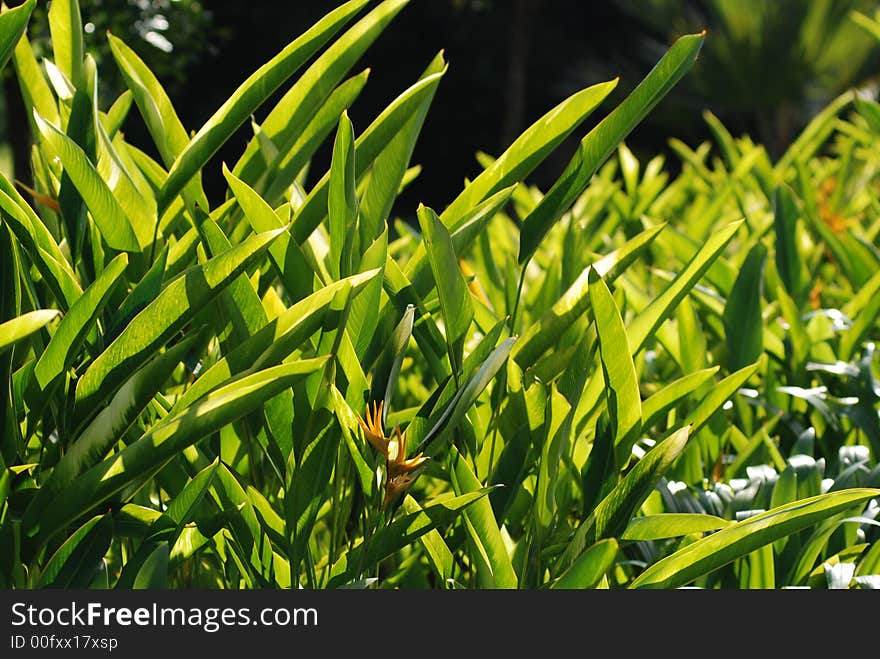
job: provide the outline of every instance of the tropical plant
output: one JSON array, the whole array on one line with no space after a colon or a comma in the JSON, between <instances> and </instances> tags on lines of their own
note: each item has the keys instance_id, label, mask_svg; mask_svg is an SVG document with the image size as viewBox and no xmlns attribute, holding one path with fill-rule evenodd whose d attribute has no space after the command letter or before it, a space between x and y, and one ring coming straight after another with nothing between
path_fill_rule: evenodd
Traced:
<instances>
[{"instance_id":1,"label":"tropical plant","mask_svg":"<svg viewBox=\"0 0 880 659\"><path fill-rule=\"evenodd\" d=\"M551 109L496 158L480 155L484 170L441 210L396 208L397 195L420 171L409 162L431 101L447 69L442 53L359 134L347 114L369 74L350 72L408 1L343 2L243 82L194 134L184 128L159 80L122 40L108 34L110 50L129 90L102 110L95 60L84 50L77 0L54 0L49 9L53 59L35 60L25 31L36 0L0 14L0 65L10 59L33 115L32 190L1 177L0 404L0 581L5 587L222 588L447 587L540 588L834 585L875 585L880 557L877 529L877 388L870 340L876 338L876 223L839 235L822 214L869 215L876 206L871 125L875 105L859 104L866 117L837 118L853 96L835 102L775 164L747 138L735 140L714 121L723 158L706 165L710 144L695 151L677 145L687 164L674 180L657 158L642 169L622 141L692 66L705 35L683 35L628 97L585 134L569 164L546 193L524 183L532 171L591 115L615 87L615 80L586 87ZM235 164L215 163L213 156L249 119L254 135ZM305 173L317 148L332 139L330 170L307 187ZM120 126L135 107L154 144L129 144ZM224 199L210 199L202 189L202 171L219 166L229 186ZM833 176L842 184L812 206L815 183ZM833 131L837 153L818 155ZM262 108L279 88L286 91L269 111ZM808 285L811 272L821 272L822 289ZM852 297L834 313L821 305Z\"/></svg>"}]
</instances>

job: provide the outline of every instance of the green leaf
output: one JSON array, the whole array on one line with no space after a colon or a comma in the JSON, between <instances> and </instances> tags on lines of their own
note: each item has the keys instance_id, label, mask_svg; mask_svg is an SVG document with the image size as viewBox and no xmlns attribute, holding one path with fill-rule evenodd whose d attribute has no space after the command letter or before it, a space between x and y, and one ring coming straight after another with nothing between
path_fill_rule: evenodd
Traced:
<instances>
[{"instance_id":1,"label":"green leaf","mask_svg":"<svg viewBox=\"0 0 880 659\"><path fill-rule=\"evenodd\" d=\"M360 253L359 245L351 245L358 237L357 227L358 209L355 174L354 129L346 111L340 118L332 155L329 182L328 205L329 249L329 271L334 280L352 273L354 265L352 261L352 252L359 257Z\"/></svg>"},{"instance_id":2,"label":"green leaf","mask_svg":"<svg viewBox=\"0 0 880 659\"><path fill-rule=\"evenodd\" d=\"M447 525L476 503L484 499L492 488L482 488L458 496L441 498L430 502L416 511L406 513L378 530L371 538L365 556L363 543L357 545L338 560L331 570L331 578L327 588L337 587L354 577L359 566L363 564L365 570L372 570L377 563L397 551L411 544L434 529Z\"/></svg>"},{"instance_id":3,"label":"green leaf","mask_svg":"<svg viewBox=\"0 0 880 659\"><path fill-rule=\"evenodd\" d=\"M518 260L520 264L524 263L533 255L541 241L550 229L582 193L592 176L617 146L692 66L705 38L703 34L680 37L646 77L624 101L583 138L576 153L557 182L523 221Z\"/></svg>"},{"instance_id":4,"label":"green leaf","mask_svg":"<svg viewBox=\"0 0 880 659\"><path fill-rule=\"evenodd\" d=\"M728 225L714 233L662 293L653 300L627 327L627 334L633 354L638 353L648 339L675 308L680 301L699 280L715 260L720 256L727 244L733 237L742 224L742 220Z\"/></svg>"},{"instance_id":5,"label":"green leaf","mask_svg":"<svg viewBox=\"0 0 880 659\"><path fill-rule=\"evenodd\" d=\"M169 559L169 542L159 542L140 567L132 585L132 589L162 589L167 588L167 582Z\"/></svg>"},{"instance_id":6,"label":"green leaf","mask_svg":"<svg viewBox=\"0 0 880 659\"><path fill-rule=\"evenodd\" d=\"M282 201L285 193L296 180L298 176L308 164L327 136L338 123L339 117L344 110L351 107L362 91L371 71L368 69L340 84L314 113L309 122L296 137L289 149L273 156L261 147L261 151L270 164L264 175L265 183L259 188L264 197L274 203ZM267 140L261 127L259 134ZM298 128L290 125L291 130Z\"/></svg>"},{"instance_id":7,"label":"green leaf","mask_svg":"<svg viewBox=\"0 0 880 659\"><path fill-rule=\"evenodd\" d=\"M728 527L732 522L712 515L692 513L664 513L636 517L631 520L621 536L621 540L643 541L667 539L698 533L704 533Z\"/></svg>"},{"instance_id":8,"label":"green leaf","mask_svg":"<svg viewBox=\"0 0 880 659\"><path fill-rule=\"evenodd\" d=\"M745 383L758 369L760 362L745 367L733 373L714 386L711 391L702 398L698 404L686 417L682 424L691 424L691 434L695 434Z\"/></svg>"},{"instance_id":9,"label":"green leaf","mask_svg":"<svg viewBox=\"0 0 880 659\"><path fill-rule=\"evenodd\" d=\"M374 368L369 402L376 403L382 402L382 422L384 426L388 411L392 403L392 399L398 383L398 376L412 333L415 311L414 307L409 306L389 339Z\"/></svg>"},{"instance_id":10,"label":"green leaf","mask_svg":"<svg viewBox=\"0 0 880 659\"><path fill-rule=\"evenodd\" d=\"M834 128L834 122L842 111L853 101L855 94L852 90L847 90L831 101L816 115L799 135L791 144L775 165L774 170L781 175L785 175L787 169L799 161L806 162L823 144Z\"/></svg>"},{"instance_id":11,"label":"green leaf","mask_svg":"<svg viewBox=\"0 0 880 659\"><path fill-rule=\"evenodd\" d=\"M629 460L632 449L640 434L642 425L641 403L637 377L624 325L620 313L606 284L595 272L590 270L589 293L597 330L600 356L614 439L616 465L624 466Z\"/></svg>"},{"instance_id":12,"label":"green leaf","mask_svg":"<svg viewBox=\"0 0 880 659\"><path fill-rule=\"evenodd\" d=\"M33 50L25 32L20 37L13 51L13 62L15 70L25 107L35 108L39 114L57 125L60 120L57 105L53 94L34 55ZM29 115L29 121L33 126L33 117Z\"/></svg>"},{"instance_id":13,"label":"green leaf","mask_svg":"<svg viewBox=\"0 0 880 659\"><path fill-rule=\"evenodd\" d=\"M83 32L83 24L78 0L53 0L49 7L48 16L54 58L54 62L77 89L84 88L85 82Z\"/></svg>"},{"instance_id":14,"label":"green leaf","mask_svg":"<svg viewBox=\"0 0 880 659\"><path fill-rule=\"evenodd\" d=\"M55 552L46 564L38 582L38 587L47 587L68 589L75 588L87 588L102 566L102 560L109 549L113 538L113 523L110 515L98 515L87 521L72 534Z\"/></svg>"},{"instance_id":15,"label":"green leaf","mask_svg":"<svg viewBox=\"0 0 880 659\"><path fill-rule=\"evenodd\" d=\"M713 376L721 368L715 365L714 367L690 373L667 385L644 401L642 405L643 427L649 428L662 419L660 418L673 407L681 403L690 394L697 390Z\"/></svg>"},{"instance_id":16,"label":"green leaf","mask_svg":"<svg viewBox=\"0 0 880 659\"><path fill-rule=\"evenodd\" d=\"M32 12L36 4L36 0L28 0L24 3L11 9L4 8L0 16L0 72L4 68L12 54L19 40L25 32Z\"/></svg>"},{"instance_id":17,"label":"green leaf","mask_svg":"<svg viewBox=\"0 0 880 659\"><path fill-rule=\"evenodd\" d=\"M61 315L60 311L52 309L40 309L23 314L7 322L0 324L0 354L14 344L27 338Z\"/></svg>"},{"instance_id":18,"label":"green leaf","mask_svg":"<svg viewBox=\"0 0 880 659\"><path fill-rule=\"evenodd\" d=\"M231 377L243 373L251 373L261 368L277 365L290 356L305 341L320 328L326 311L340 290L350 286L353 295L378 274L378 270L372 270L334 283L317 291L307 298L290 307L286 312L266 325L253 336L219 360L199 377L180 398L175 405L177 409L190 404Z\"/></svg>"},{"instance_id":19,"label":"green leaf","mask_svg":"<svg viewBox=\"0 0 880 659\"><path fill-rule=\"evenodd\" d=\"M419 541L438 579L438 584L445 585L452 576L453 572L453 555L439 531L435 528L419 537ZM403 499L402 508L406 514L419 514L423 509L411 495L407 494Z\"/></svg>"},{"instance_id":20,"label":"green leaf","mask_svg":"<svg viewBox=\"0 0 880 659\"><path fill-rule=\"evenodd\" d=\"M36 523L42 510L80 474L101 461L115 444L122 438L144 409L159 391L173 371L189 352L200 337L193 334L169 349L156 355L145 365L130 377L111 400L75 440L52 471L25 511L23 521L25 527Z\"/></svg>"},{"instance_id":21,"label":"green leaf","mask_svg":"<svg viewBox=\"0 0 880 659\"><path fill-rule=\"evenodd\" d=\"M525 178L574 130L581 124L616 87L617 79L588 87L574 94L545 114L520 135L496 160L473 180L444 211L441 218L446 227L457 228L461 216L493 194Z\"/></svg>"},{"instance_id":22,"label":"green leaf","mask_svg":"<svg viewBox=\"0 0 880 659\"><path fill-rule=\"evenodd\" d=\"M464 515L467 534L474 547L473 555L477 556L476 563L477 577L481 588L517 589L518 580L498 526L492 507L488 499L481 499L465 510ZM466 461L454 447L450 447L451 470L450 476L457 495L481 492L479 482Z\"/></svg>"},{"instance_id":23,"label":"green leaf","mask_svg":"<svg viewBox=\"0 0 880 659\"><path fill-rule=\"evenodd\" d=\"M158 198L158 206L161 214L186 185L204 166L217 151L254 112L298 69L340 29L358 11L366 4L366 0L351 0L328 14L251 75L224 103L207 121L176 158ZM398 0L397 4L402 7L404 3Z\"/></svg>"},{"instance_id":24,"label":"green leaf","mask_svg":"<svg viewBox=\"0 0 880 659\"><path fill-rule=\"evenodd\" d=\"M257 409L266 401L324 365L328 357L293 362L266 369L242 378L235 379L213 391L182 410L167 416L148 430L141 438L81 474L45 508L43 512L27 530L30 535L48 537L89 510L99 505L128 486L136 485L153 475L183 450L201 439Z\"/></svg>"},{"instance_id":25,"label":"green leaf","mask_svg":"<svg viewBox=\"0 0 880 659\"><path fill-rule=\"evenodd\" d=\"M333 89L409 0L388 0L379 5L326 49L287 92L269 114L260 126L262 134L278 148L279 158L283 158L302 135L303 130L325 102ZM255 185L265 168L270 172L278 165L277 159L265 167L265 160L259 152L259 141L255 137L248 145L243 155L233 169L236 176L251 185ZM337 9L337 13L344 13L346 20L367 3L361 1L356 4L350 3ZM321 21L326 21L334 14L330 14Z\"/></svg>"},{"instance_id":26,"label":"green leaf","mask_svg":"<svg viewBox=\"0 0 880 659\"><path fill-rule=\"evenodd\" d=\"M775 261L777 270L782 281L790 296L795 299L799 299L804 285L803 264L806 258L799 253L797 234L797 221L799 217L799 212L795 202L794 193L788 185L781 185L775 189L773 198L774 228L776 238L775 247Z\"/></svg>"},{"instance_id":27,"label":"green leaf","mask_svg":"<svg viewBox=\"0 0 880 659\"><path fill-rule=\"evenodd\" d=\"M763 294L764 271L767 258L767 250L763 243L756 243L749 252L741 268L725 306L722 318L724 326L727 349L727 365L730 372L757 361L763 351L763 343L762 336L763 328L761 302Z\"/></svg>"},{"instance_id":28,"label":"green leaf","mask_svg":"<svg viewBox=\"0 0 880 659\"><path fill-rule=\"evenodd\" d=\"M511 350L517 339L513 337L507 339L497 346L480 366L464 387L460 388L450 401L442 415L421 441L417 452L435 453L442 443L457 427L483 391L507 360Z\"/></svg>"},{"instance_id":29,"label":"green leaf","mask_svg":"<svg viewBox=\"0 0 880 659\"><path fill-rule=\"evenodd\" d=\"M630 584L629 588L675 588L686 585L699 577L723 566L730 562L778 539L808 528L838 513L845 511L880 495L880 489L855 488L812 497L774 508L731 525L682 549L650 566Z\"/></svg>"},{"instance_id":30,"label":"green leaf","mask_svg":"<svg viewBox=\"0 0 880 659\"><path fill-rule=\"evenodd\" d=\"M82 197L104 239L111 248L121 251L140 252L141 248L130 220L121 206L89 160L83 150L66 135L49 123L35 112L34 117L42 139L59 157L66 173Z\"/></svg>"},{"instance_id":31,"label":"green leaf","mask_svg":"<svg viewBox=\"0 0 880 659\"><path fill-rule=\"evenodd\" d=\"M123 42L108 32L108 40L111 52L130 91L151 136L166 167L171 167L180 153L185 149L189 142L189 137L174 108L167 94L155 76L141 59ZM207 209L209 205L201 186L201 174L197 173L194 180L186 187L194 202Z\"/></svg>"},{"instance_id":32,"label":"green leaf","mask_svg":"<svg viewBox=\"0 0 880 659\"><path fill-rule=\"evenodd\" d=\"M355 176L359 181L367 170L388 145L408 124L409 119L421 110L424 104L430 102L444 73L437 73L419 81L406 90L385 109L355 141ZM328 205L329 174L325 174L315 185L294 217L292 229L293 236L298 244L304 243L325 217Z\"/></svg>"},{"instance_id":33,"label":"green leaf","mask_svg":"<svg viewBox=\"0 0 880 659\"><path fill-rule=\"evenodd\" d=\"M618 543L613 537L599 541L585 550L574 562L552 585L551 589L590 589L595 587L606 573L613 565L618 552Z\"/></svg>"},{"instance_id":34,"label":"green leaf","mask_svg":"<svg viewBox=\"0 0 880 659\"><path fill-rule=\"evenodd\" d=\"M453 371L457 376L461 369L464 341L474 316L474 312L468 288L460 269L449 232L434 212L421 204L417 211L420 224L422 228L428 258L437 288L444 325L447 347Z\"/></svg>"},{"instance_id":35,"label":"green leaf","mask_svg":"<svg viewBox=\"0 0 880 659\"><path fill-rule=\"evenodd\" d=\"M683 451L691 434L691 426L685 426L670 435L655 446L638 461L603 500L599 503L591 514L579 527L561 559L563 567L572 565L584 548L603 538L619 537L645 500L675 460Z\"/></svg>"},{"instance_id":36,"label":"green leaf","mask_svg":"<svg viewBox=\"0 0 880 659\"><path fill-rule=\"evenodd\" d=\"M427 115L429 103L425 102L421 107L376 158L370 172L368 181L361 198L361 213L359 223L359 233L361 249L370 244L381 234L391 213L395 201L405 183L409 165L416 142ZM445 71L446 65L442 50L435 57L423 73L421 79Z\"/></svg>"},{"instance_id":37,"label":"green leaf","mask_svg":"<svg viewBox=\"0 0 880 659\"><path fill-rule=\"evenodd\" d=\"M152 302L132 320L114 341L92 363L77 383L76 401L81 419L102 402L125 380L132 369L142 364L194 317L196 313L206 305L262 255L269 245L285 229L281 229L252 236L202 265L194 267L168 284Z\"/></svg>"},{"instance_id":38,"label":"green leaf","mask_svg":"<svg viewBox=\"0 0 880 659\"><path fill-rule=\"evenodd\" d=\"M607 282L612 282L630 266L658 235L665 225L661 225L642 232L619 249L612 252L585 269L559 300L537 322L532 324L523 334L512 353L513 359L524 368L532 365L549 348L556 343L564 332L590 309L589 284L590 271L594 271Z\"/></svg>"},{"instance_id":39,"label":"green leaf","mask_svg":"<svg viewBox=\"0 0 880 659\"><path fill-rule=\"evenodd\" d=\"M72 306L59 325L45 349L34 367L34 380L39 389L34 395L39 396L46 392L61 378L77 356L77 352L91 330L111 295L122 280L124 272L128 264L127 254L120 254L109 264L93 283Z\"/></svg>"}]
</instances>

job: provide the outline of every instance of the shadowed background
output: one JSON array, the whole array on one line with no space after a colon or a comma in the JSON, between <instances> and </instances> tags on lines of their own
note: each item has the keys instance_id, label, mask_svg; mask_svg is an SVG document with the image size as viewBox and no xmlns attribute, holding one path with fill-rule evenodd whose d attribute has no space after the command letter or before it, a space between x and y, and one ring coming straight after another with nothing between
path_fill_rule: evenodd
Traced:
<instances>
[{"instance_id":1,"label":"shadowed background","mask_svg":"<svg viewBox=\"0 0 880 659\"><path fill-rule=\"evenodd\" d=\"M676 137L694 146L709 135L701 111L711 109L735 135L747 133L778 156L814 113L841 91L857 85L876 97L875 77L880 70L876 41L848 17L852 9L873 15L880 5L876 0L615 0L595 4L578 0L413 0L364 56L356 70L371 67L370 81L350 112L356 131L362 131L393 98L414 82L436 52L443 49L449 65L415 149L413 161L424 170L399 199L396 212L409 216L419 201L441 209L480 168L474 156L478 149L496 156L530 123L576 90L620 75L617 91L530 179L544 189L557 177L581 136L636 85L678 35L707 29L708 37L697 65L626 141L638 156L664 152L668 137ZM98 60L105 106L123 90L104 37L108 29L131 45L164 83L186 128L196 131L249 74L339 3L327 0L220 2L185 0L80 0L88 47ZM27 114L8 66L0 100L0 167L24 181L29 181ZM205 170L207 192L216 203L225 188L218 162L235 162L251 133L246 125ZM38 56L48 48L47 6L41 2L28 31ZM135 109L124 126L130 140L147 149L151 143ZM309 183L327 170L330 144L325 145L313 161ZM270 99L256 118L261 119L274 102Z\"/></svg>"}]
</instances>

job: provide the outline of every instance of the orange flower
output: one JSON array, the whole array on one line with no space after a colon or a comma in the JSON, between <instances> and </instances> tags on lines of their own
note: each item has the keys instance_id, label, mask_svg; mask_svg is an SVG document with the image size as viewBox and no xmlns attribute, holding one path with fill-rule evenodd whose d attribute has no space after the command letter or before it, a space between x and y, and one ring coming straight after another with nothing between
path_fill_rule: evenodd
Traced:
<instances>
[{"instance_id":1,"label":"orange flower","mask_svg":"<svg viewBox=\"0 0 880 659\"><path fill-rule=\"evenodd\" d=\"M371 406L367 405L366 420L358 416L358 422L366 438L375 449L385 457L386 474L385 479L383 508L386 507L410 487L420 473L420 467L430 459L420 454L410 459L406 459L406 450L407 438L406 433L402 433L397 425L394 429L395 438L385 438L382 422L383 401Z\"/></svg>"},{"instance_id":2,"label":"orange flower","mask_svg":"<svg viewBox=\"0 0 880 659\"><path fill-rule=\"evenodd\" d=\"M384 435L382 424L382 415L384 400L373 404L372 417L369 404L366 411L366 421L359 416L357 418L360 426L366 438L374 448L382 454L387 459L388 455L389 441Z\"/></svg>"}]
</instances>

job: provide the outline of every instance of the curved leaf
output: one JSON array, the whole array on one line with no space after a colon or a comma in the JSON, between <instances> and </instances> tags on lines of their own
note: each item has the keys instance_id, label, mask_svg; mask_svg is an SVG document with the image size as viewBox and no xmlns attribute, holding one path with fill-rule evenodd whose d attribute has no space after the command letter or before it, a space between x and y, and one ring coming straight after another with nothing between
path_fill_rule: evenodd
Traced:
<instances>
[{"instance_id":1,"label":"curved leaf","mask_svg":"<svg viewBox=\"0 0 880 659\"><path fill-rule=\"evenodd\" d=\"M30 336L61 315L60 311L52 309L40 309L23 314L0 325L0 353L14 344Z\"/></svg>"},{"instance_id":2,"label":"curved leaf","mask_svg":"<svg viewBox=\"0 0 880 659\"><path fill-rule=\"evenodd\" d=\"M0 16L0 72L5 67L19 40L25 31L32 12L36 4L36 0L28 0L20 6L9 9L4 8Z\"/></svg>"},{"instance_id":3,"label":"curved leaf","mask_svg":"<svg viewBox=\"0 0 880 659\"><path fill-rule=\"evenodd\" d=\"M879 496L880 490L862 488L829 493L794 502L772 509L731 525L682 549L650 566L630 584L629 588L677 588L732 561L776 540L814 525L818 522Z\"/></svg>"}]
</instances>

